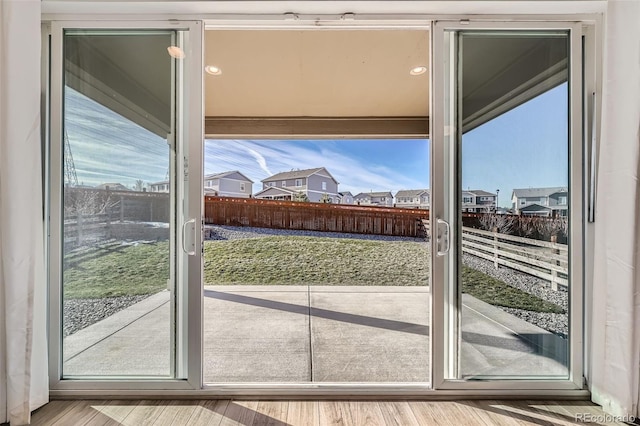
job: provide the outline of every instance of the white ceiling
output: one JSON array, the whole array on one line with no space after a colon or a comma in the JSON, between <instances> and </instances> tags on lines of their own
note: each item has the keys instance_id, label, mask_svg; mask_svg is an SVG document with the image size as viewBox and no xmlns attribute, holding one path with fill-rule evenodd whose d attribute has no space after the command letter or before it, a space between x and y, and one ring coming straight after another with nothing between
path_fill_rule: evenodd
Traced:
<instances>
[{"instance_id":1,"label":"white ceiling","mask_svg":"<svg viewBox=\"0 0 640 426\"><path fill-rule=\"evenodd\" d=\"M205 75L205 116L213 117L427 117L429 101L429 72L419 76L410 76L409 69L421 65L428 66L429 51L428 32L416 30L243 30L207 30L205 36L205 65L215 65L223 70L220 76Z\"/></svg>"}]
</instances>

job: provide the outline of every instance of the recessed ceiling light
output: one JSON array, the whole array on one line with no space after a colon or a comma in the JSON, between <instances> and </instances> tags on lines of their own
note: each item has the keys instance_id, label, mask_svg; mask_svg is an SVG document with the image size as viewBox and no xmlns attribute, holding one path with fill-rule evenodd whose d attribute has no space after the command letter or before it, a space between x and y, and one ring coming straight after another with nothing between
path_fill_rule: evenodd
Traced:
<instances>
[{"instance_id":1,"label":"recessed ceiling light","mask_svg":"<svg viewBox=\"0 0 640 426\"><path fill-rule=\"evenodd\" d=\"M428 69L424 66L416 66L410 70L410 75L416 76L419 75L424 74L427 70Z\"/></svg>"},{"instance_id":2,"label":"recessed ceiling light","mask_svg":"<svg viewBox=\"0 0 640 426\"><path fill-rule=\"evenodd\" d=\"M180 47L176 46L170 46L166 49L171 57L178 59L182 59L186 56L184 52Z\"/></svg>"},{"instance_id":3,"label":"recessed ceiling light","mask_svg":"<svg viewBox=\"0 0 640 426\"><path fill-rule=\"evenodd\" d=\"M220 75L222 74L222 70L219 67L211 65L209 65L205 67L205 70L208 74L216 76L216 75Z\"/></svg>"}]
</instances>

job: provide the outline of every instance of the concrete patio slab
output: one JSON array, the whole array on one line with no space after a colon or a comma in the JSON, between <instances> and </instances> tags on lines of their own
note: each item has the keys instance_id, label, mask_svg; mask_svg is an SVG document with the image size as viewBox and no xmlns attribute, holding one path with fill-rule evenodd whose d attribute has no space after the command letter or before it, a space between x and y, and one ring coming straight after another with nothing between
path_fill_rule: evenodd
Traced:
<instances>
[{"instance_id":1,"label":"concrete patio slab","mask_svg":"<svg viewBox=\"0 0 640 426\"><path fill-rule=\"evenodd\" d=\"M417 288L410 292L401 286L396 293L389 287L382 292L369 288L365 291L357 287L343 287L338 291L311 288L311 321L313 382L429 382L429 318L430 294Z\"/></svg>"},{"instance_id":2,"label":"concrete patio slab","mask_svg":"<svg viewBox=\"0 0 640 426\"><path fill-rule=\"evenodd\" d=\"M566 340L477 299L467 294L463 294L461 364L462 376L468 379L475 377L480 378L484 376L510 376L525 377L531 375L539 376L568 377L567 360L568 346Z\"/></svg>"},{"instance_id":3,"label":"concrete patio slab","mask_svg":"<svg viewBox=\"0 0 640 426\"><path fill-rule=\"evenodd\" d=\"M430 294L427 287L397 287L207 286L204 301L204 378L206 383L275 382L285 383L324 382L429 382L429 348ZM64 376L168 376L170 372L170 305L168 292L161 292L106 319L67 337L64 342ZM561 338L465 294L463 298L461 364L463 375L470 379L491 376L566 376L566 340Z\"/></svg>"},{"instance_id":4,"label":"concrete patio slab","mask_svg":"<svg viewBox=\"0 0 640 426\"><path fill-rule=\"evenodd\" d=\"M307 288L281 287L278 292L274 287L262 286L256 287L243 291L239 289L223 291L217 287L206 286L204 293L204 352L203 365L205 382L308 382L311 378L310 340L309 333L309 298Z\"/></svg>"},{"instance_id":5,"label":"concrete patio slab","mask_svg":"<svg viewBox=\"0 0 640 426\"><path fill-rule=\"evenodd\" d=\"M66 338L65 343L65 359L63 369L65 376L151 376L168 377L171 373L170 330L170 313L169 292L165 291L154 295Z\"/></svg>"}]
</instances>

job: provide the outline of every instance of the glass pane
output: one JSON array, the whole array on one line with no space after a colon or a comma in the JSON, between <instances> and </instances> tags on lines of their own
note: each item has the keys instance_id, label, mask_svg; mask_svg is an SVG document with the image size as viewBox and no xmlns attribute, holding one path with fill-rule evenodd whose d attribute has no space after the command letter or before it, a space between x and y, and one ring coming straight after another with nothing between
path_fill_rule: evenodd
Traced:
<instances>
[{"instance_id":1,"label":"glass pane","mask_svg":"<svg viewBox=\"0 0 640 426\"><path fill-rule=\"evenodd\" d=\"M64 204L62 281L63 369L63 376L172 376L173 331L171 295L173 287L173 265L170 245L173 211L172 205L171 152L166 136L172 131L173 64L166 48L174 44L175 33L171 31L99 31L69 31L64 34Z\"/></svg>"},{"instance_id":2,"label":"glass pane","mask_svg":"<svg viewBox=\"0 0 640 426\"><path fill-rule=\"evenodd\" d=\"M210 382L429 382L429 308L430 304L428 223L430 205L428 140L205 140L205 170L204 333L204 380Z\"/></svg>"},{"instance_id":3,"label":"glass pane","mask_svg":"<svg viewBox=\"0 0 640 426\"><path fill-rule=\"evenodd\" d=\"M460 213L461 235L458 288L461 311L461 337L459 375L464 378L529 377L568 377L568 303L570 284L568 273L569 149L568 36L566 32L520 32L508 31L488 32L458 31L458 96L460 181L457 199Z\"/></svg>"}]
</instances>

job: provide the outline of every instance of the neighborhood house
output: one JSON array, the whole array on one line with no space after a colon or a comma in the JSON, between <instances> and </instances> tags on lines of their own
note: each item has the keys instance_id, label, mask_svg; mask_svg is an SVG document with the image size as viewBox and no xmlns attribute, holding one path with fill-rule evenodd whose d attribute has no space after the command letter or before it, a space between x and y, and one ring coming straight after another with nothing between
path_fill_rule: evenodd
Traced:
<instances>
[{"instance_id":1,"label":"neighborhood house","mask_svg":"<svg viewBox=\"0 0 640 426\"><path fill-rule=\"evenodd\" d=\"M348 191L346 192L340 192L339 195L340 198L339 203L342 204L354 204L354 197L352 193Z\"/></svg>"},{"instance_id":2,"label":"neighborhood house","mask_svg":"<svg viewBox=\"0 0 640 426\"><path fill-rule=\"evenodd\" d=\"M228 197L251 198L253 181L240 172L238 171L229 171L227 172L206 175L204 178L204 191L205 195L212 195L224 197Z\"/></svg>"},{"instance_id":3,"label":"neighborhood house","mask_svg":"<svg viewBox=\"0 0 640 426\"><path fill-rule=\"evenodd\" d=\"M512 195L512 206L514 214L549 217L564 216L568 216L568 191L567 187L549 187L547 188L532 188L514 189Z\"/></svg>"},{"instance_id":4,"label":"neighborhood house","mask_svg":"<svg viewBox=\"0 0 640 426\"><path fill-rule=\"evenodd\" d=\"M395 196L396 202L396 207L405 208L410 208L429 209L430 205L430 193L429 189L414 189L410 190L401 190L397 192Z\"/></svg>"},{"instance_id":5,"label":"neighborhood house","mask_svg":"<svg viewBox=\"0 0 640 426\"><path fill-rule=\"evenodd\" d=\"M339 202L341 198L338 192L338 182L325 167L311 169L299 170L278 173L262 180L263 186L262 190L254 194L254 198L278 200L298 200L302 201L335 203Z\"/></svg>"},{"instance_id":6,"label":"neighborhood house","mask_svg":"<svg viewBox=\"0 0 640 426\"><path fill-rule=\"evenodd\" d=\"M483 190L462 190L462 212L477 213L481 213L494 212L496 209L496 194L491 193Z\"/></svg>"},{"instance_id":7,"label":"neighborhood house","mask_svg":"<svg viewBox=\"0 0 640 426\"><path fill-rule=\"evenodd\" d=\"M361 193L357 194L354 198L356 204L361 205L369 205L376 206L393 207L393 194L389 191L385 192L377 192Z\"/></svg>"}]
</instances>

